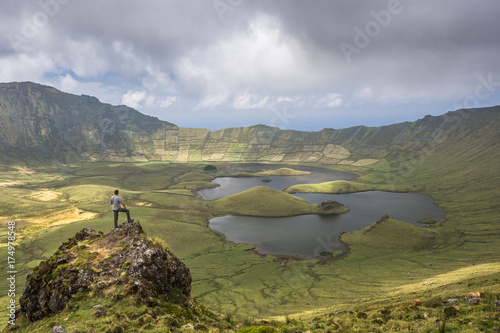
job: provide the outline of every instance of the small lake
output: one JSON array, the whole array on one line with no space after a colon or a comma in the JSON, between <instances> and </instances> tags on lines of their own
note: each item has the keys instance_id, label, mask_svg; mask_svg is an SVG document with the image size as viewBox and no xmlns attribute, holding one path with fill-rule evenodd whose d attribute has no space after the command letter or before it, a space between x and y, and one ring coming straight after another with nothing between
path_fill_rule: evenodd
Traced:
<instances>
[{"instance_id":1,"label":"small lake","mask_svg":"<svg viewBox=\"0 0 500 333\"><path fill-rule=\"evenodd\" d=\"M378 220L386 214L398 220L421 226L418 222L425 218L432 218L438 220L444 219L444 211L434 203L432 198L423 194L411 193L399 193L375 191L364 192L348 194L294 194L312 203L320 203L327 200L335 200L349 207L351 211L345 214L332 216L306 215L278 218L251 217L245 216L227 216L214 218L209 221L209 227L224 234L227 240L236 243L243 243L256 244L256 251L262 254L271 254L284 255L307 259L309 258L322 257L321 252L345 251L345 246L338 240L340 233L353 231L363 228ZM289 186L300 183L311 183L342 179L347 181L356 177L352 174L322 169L318 176L315 170L308 169L312 175L283 177L260 177L239 178L223 177L216 180L222 187L204 190L204 198L213 199L238 192L256 186L265 185L281 190ZM274 179L269 183L263 183L262 178ZM295 166L294 169L305 170L307 168ZM267 165L257 167L269 169ZM275 184L274 178L278 180Z\"/></svg>"}]
</instances>

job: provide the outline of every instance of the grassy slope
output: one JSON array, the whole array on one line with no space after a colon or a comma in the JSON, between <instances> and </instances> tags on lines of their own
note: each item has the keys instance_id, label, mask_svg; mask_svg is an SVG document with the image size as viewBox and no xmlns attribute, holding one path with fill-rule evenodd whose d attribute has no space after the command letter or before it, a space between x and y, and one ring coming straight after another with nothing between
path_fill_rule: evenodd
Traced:
<instances>
[{"instance_id":1,"label":"grassy slope","mask_svg":"<svg viewBox=\"0 0 500 333\"><path fill-rule=\"evenodd\" d=\"M413 250L417 251L429 248L439 243L443 236L438 231L413 226L407 223L398 221L384 216L383 218L367 227L360 230L342 235L341 240L352 248L363 248L389 250L404 251Z\"/></svg>"},{"instance_id":2,"label":"grassy slope","mask_svg":"<svg viewBox=\"0 0 500 333\"><path fill-rule=\"evenodd\" d=\"M311 172L292 169L292 168L283 167L278 169L272 170L268 170L266 169L260 170L253 172L242 172L236 173L231 176L235 177L241 177L264 176L293 176L306 175L311 173Z\"/></svg>"},{"instance_id":3,"label":"grassy slope","mask_svg":"<svg viewBox=\"0 0 500 333\"><path fill-rule=\"evenodd\" d=\"M310 214L314 212L315 205L310 204L305 200L277 190L264 186L258 186L248 190L222 198L211 201L209 204L216 215L236 215L259 216L277 217L284 216L290 216L306 214Z\"/></svg>"}]
</instances>

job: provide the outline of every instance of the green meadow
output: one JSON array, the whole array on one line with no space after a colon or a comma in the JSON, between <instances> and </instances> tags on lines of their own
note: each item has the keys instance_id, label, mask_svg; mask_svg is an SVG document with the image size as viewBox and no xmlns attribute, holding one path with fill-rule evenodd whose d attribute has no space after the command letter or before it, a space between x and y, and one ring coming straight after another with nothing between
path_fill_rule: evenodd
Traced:
<instances>
[{"instance_id":1,"label":"green meadow","mask_svg":"<svg viewBox=\"0 0 500 333\"><path fill-rule=\"evenodd\" d=\"M443 310L433 305L450 298L463 298L468 292L482 292L490 296L490 303L500 298L500 236L499 206L496 194L500 181L497 170L484 170L480 165L462 168L454 162L457 154L471 154L470 158L493 159L498 159L498 154L475 156L474 152L458 147L457 150L437 152L410 164L402 162L394 167L385 160L370 166L328 166L328 168L355 172L360 176L353 181L293 186L288 192L314 192L343 193L370 190L413 191L430 195L446 212L446 220L420 229L384 216L366 229L342 235L342 241L348 245L348 250L340 257L328 260L301 260L252 254L253 245L228 243L222 235L211 230L207 223L211 217L229 214L254 215L256 211L268 216L312 212L311 205L283 192L260 187L210 202L201 199L193 190L208 186L213 177L223 175L227 164L217 163L218 171L204 172L204 163L175 164L158 162L140 163L84 163L72 165L57 165L1 166L0 178L2 203L0 213L2 262L6 259L7 222L16 221L17 246L15 255L17 274L16 299L20 296L27 274L42 260L52 255L60 244L83 228L89 227L105 233L113 228L113 215L108 201L117 188L134 218L140 221L148 235L161 239L191 270L193 281L192 297L209 309L226 316L228 322L239 320L253 326L265 319L273 330L284 325L299 327L303 323L317 322L319 326L311 325L303 328L319 332L335 326L353 329L365 321L365 327L386 327L408 329L411 321L415 322L414 327L436 331L443 322ZM497 317L491 307L470 309L462 303L459 309L474 327L492 328ZM430 310L410 308L416 299L421 299ZM8 290L4 269L0 278L0 290ZM2 292L0 306L5 307L10 299ZM448 327L460 327L459 323L448 318ZM346 311L337 318L328 315L339 311Z\"/></svg>"}]
</instances>

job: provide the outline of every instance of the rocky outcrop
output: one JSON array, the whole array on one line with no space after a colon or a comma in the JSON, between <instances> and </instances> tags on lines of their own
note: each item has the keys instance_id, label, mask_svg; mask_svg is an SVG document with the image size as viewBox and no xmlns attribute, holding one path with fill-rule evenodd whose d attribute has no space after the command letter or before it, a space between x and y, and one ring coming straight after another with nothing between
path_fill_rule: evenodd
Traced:
<instances>
[{"instance_id":1,"label":"rocky outcrop","mask_svg":"<svg viewBox=\"0 0 500 333\"><path fill-rule=\"evenodd\" d=\"M139 222L125 222L107 234L88 228L82 230L60 246L56 253L47 260L40 263L27 278L26 287L20 300L21 310L29 320L36 321L55 313L60 313L76 295L94 290L102 290L119 284L128 295L136 297L139 301L149 305L158 299L169 300L180 296L189 297L191 289L191 277L189 269L159 240L149 238L145 235Z\"/></svg>"}]
</instances>

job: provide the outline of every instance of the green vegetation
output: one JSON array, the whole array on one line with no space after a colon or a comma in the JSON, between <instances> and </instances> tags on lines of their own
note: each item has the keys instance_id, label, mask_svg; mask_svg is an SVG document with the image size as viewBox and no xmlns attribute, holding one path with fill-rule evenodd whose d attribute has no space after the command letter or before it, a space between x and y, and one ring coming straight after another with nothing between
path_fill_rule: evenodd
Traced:
<instances>
[{"instance_id":1,"label":"green vegetation","mask_svg":"<svg viewBox=\"0 0 500 333\"><path fill-rule=\"evenodd\" d=\"M160 299L157 300L154 307L139 303L135 299L130 297L118 288L102 291L96 291L91 294L79 293L64 311L44 320L37 321L32 323L24 316L17 317L16 325L7 330L22 333L42 333L51 332L54 326L62 326L69 332L149 332L168 331L176 329L180 330L191 328L199 330L205 330L209 327L224 330L232 328L230 324L220 320L218 316L213 314L203 306L195 303L186 304L177 304ZM96 315L98 307L105 309L104 314Z\"/></svg>"},{"instance_id":2,"label":"green vegetation","mask_svg":"<svg viewBox=\"0 0 500 333\"><path fill-rule=\"evenodd\" d=\"M207 165L202 169L205 171L213 171L217 170L217 167L216 167L212 165Z\"/></svg>"},{"instance_id":3,"label":"green vegetation","mask_svg":"<svg viewBox=\"0 0 500 333\"><path fill-rule=\"evenodd\" d=\"M258 186L242 192L208 202L215 215L240 215L253 216L276 217L290 216L316 213L321 214L340 214L348 212L348 208L338 203L334 204L324 205L309 204L306 200L294 196L281 191L264 186Z\"/></svg>"},{"instance_id":4,"label":"green vegetation","mask_svg":"<svg viewBox=\"0 0 500 333\"><path fill-rule=\"evenodd\" d=\"M191 173L184 174L176 178L179 183L186 182L198 181L209 182L215 178L212 176L198 172L189 172Z\"/></svg>"},{"instance_id":5,"label":"green vegetation","mask_svg":"<svg viewBox=\"0 0 500 333\"><path fill-rule=\"evenodd\" d=\"M284 190L288 193L352 193L359 192L363 191L374 190L374 186L371 186L366 184L348 181L339 180L337 181L333 181L316 184L302 184L294 185Z\"/></svg>"},{"instance_id":6,"label":"green vegetation","mask_svg":"<svg viewBox=\"0 0 500 333\"><path fill-rule=\"evenodd\" d=\"M392 219L385 215L383 218L367 227L355 232L348 233L341 235L341 240L348 245L357 249L359 248L382 249L403 251L408 250L414 250L416 251L431 247L433 245L438 244L443 237L439 232L418 227L413 226L407 223Z\"/></svg>"},{"instance_id":7,"label":"green vegetation","mask_svg":"<svg viewBox=\"0 0 500 333\"><path fill-rule=\"evenodd\" d=\"M169 247L167 243L163 240L157 237L148 237L148 241L149 241L151 245L162 249L169 249Z\"/></svg>"},{"instance_id":8,"label":"green vegetation","mask_svg":"<svg viewBox=\"0 0 500 333\"><path fill-rule=\"evenodd\" d=\"M419 223L429 225L438 223L438 221L434 219L430 218L427 218L423 219L417 222Z\"/></svg>"},{"instance_id":9,"label":"green vegetation","mask_svg":"<svg viewBox=\"0 0 500 333\"><path fill-rule=\"evenodd\" d=\"M405 192L418 190L415 188L402 187L394 188L394 186L385 184L376 184L366 181L367 176L357 181L348 181L340 180L320 183L318 184L299 184L288 187L284 192L291 193L329 193L338 194L353 193L365 191L373 191L377 190L382 191Z\"/></svg>"},{"instance_id":10,"label":"green vegetation","mask_svg":"<svg viewBox=\"0 0 500 333\"><path fill-rule=\"evenodd\" d=\"M190 172L175 178L174 181L177 182L173 185L169 186L168 190L176 190L183 189L187 190L196 191L201 189L218 187L220 185L218 184L210 182L215 178L211 176L203 173L197 172Z\"/></svg>"},{"instance_id":11,"label":"green vegetation","mask_svg":"<svg viewBox=\"0 0 500 333\"><path fill-rule=\"evenodd\" d=\"M241 172L235 173L230 176L234 177L240 177L275 176L295 176L311 174L311 172L307 171L296 170L294 169L283 167L284 168L274 169L266 169L253 171Z\"/></svg>"}]
</instances>

